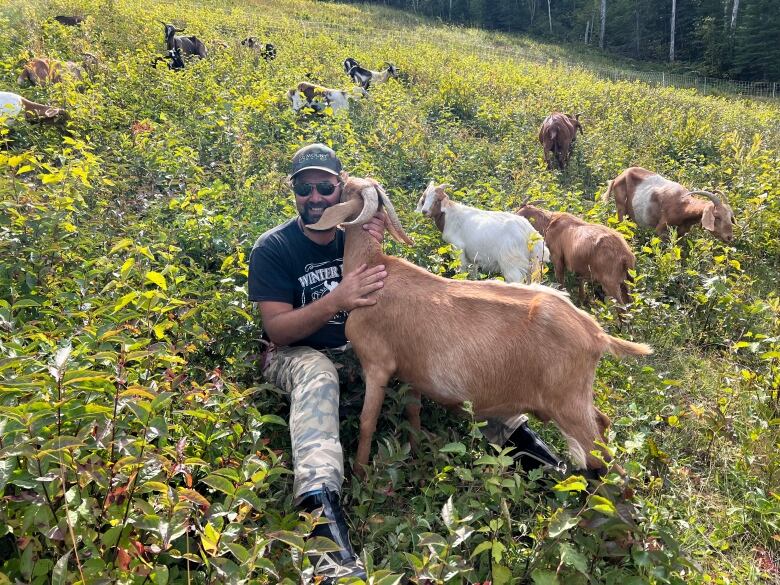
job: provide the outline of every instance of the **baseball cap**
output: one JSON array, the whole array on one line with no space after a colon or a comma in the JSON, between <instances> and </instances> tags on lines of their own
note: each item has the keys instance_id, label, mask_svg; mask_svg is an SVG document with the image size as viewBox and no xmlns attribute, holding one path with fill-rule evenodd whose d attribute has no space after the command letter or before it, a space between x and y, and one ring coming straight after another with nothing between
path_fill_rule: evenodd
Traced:
<instances>
[{"instance_id":1,"label":"baseball cap","mask_svg":"<svg viewBox=\"0 0 780 585\"><path fill-rule=\"evenodd\" d=\"M333 150L320 142L303 147L293 155L290 179L303 170L312 169L322 170L338 176L342 168L341 163Z\"/></svg>"}]
</instances>

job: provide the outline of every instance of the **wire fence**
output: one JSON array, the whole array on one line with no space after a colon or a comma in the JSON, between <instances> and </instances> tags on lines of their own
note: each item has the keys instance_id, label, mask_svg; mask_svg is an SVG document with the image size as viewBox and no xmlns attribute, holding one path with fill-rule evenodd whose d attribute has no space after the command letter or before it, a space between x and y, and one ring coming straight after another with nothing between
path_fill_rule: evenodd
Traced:
<instances>
[{"instance_id":1,"label":"wire fence","mask_svg":"<svg viewBox=\"0 0 780 585\"><path fill-rule=\"evenodd\" d=\"M606 68L574 63L551 57L536 54L516 48L481 42L473 42L450 35L446 37L432 30L423 35L415 31L404 30L403 25L384 30L369 29L365 26L298 20L289 20L290 24L307 36L314 36L322 34L333 36L349 35L352 40L359 34L362 42L374 43L381 42L426 42L452 48L456 45L459 52L480 57L489 56L507 58L520 61L548 64L579 70L585 70L601 78L614 81L636 81L663 87L692 88L704 95L726 95L775 99L780 99L780 82L755 82L730 80L685 74L632 70L617 68ZM290 32L290 27L266 26L267 31Z\"/></svg>"}]
</instances>

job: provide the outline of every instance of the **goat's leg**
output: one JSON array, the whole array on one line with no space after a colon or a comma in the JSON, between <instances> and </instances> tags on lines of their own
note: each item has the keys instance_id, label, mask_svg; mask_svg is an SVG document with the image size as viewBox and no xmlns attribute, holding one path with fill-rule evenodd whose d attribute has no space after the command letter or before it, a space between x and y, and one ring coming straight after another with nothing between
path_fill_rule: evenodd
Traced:
<instances>
[{"instance_id":1,"label":"goat's leg","mask_svg":"<svg viewBox=\"0 0 780 585\"><path fill-rule=\"evenodd\" d=\"M360 437L355 462L356 464L354 470L355 475L361 478L365 477L371 449L373 436L376 429L376 424L380 414L385 395L385 387L391 375L382 370L372 371L364 369L366 384L366 391L360 419Z\"/></svg>"},{"instance_id":2,"label":"goat's leg","mask_svg":"<svg viewBox=\"0 0 780 585\"><path fill-rule=\"evenodd\" d=\"M421 408L421 395L420 391L411 389L407 398L407 402L405 408L405 413L412 429L412 433L409 440L413 451L417 454L418 448L417 436L421 431L421 420L420 416Z\"/></svg>"},{"instance_id":3,"label":"goat's leg","mask_svg":"<svg viewBox=\"0 0 780 585\"><path fill-rule=\"evenodd\" d=\"M604 468L604 464L590 452L596 448L595 441L604 439L600 434L600 426L597 422L597 415L592 404L584 406L572 402L568 408L553 414L553 420L564 435L568 443L573 461L580 468L586 468L590 470L600 470ZM609 460L609 454L599 447L603 454L605 460Z\"/></svg>"}]
</instances>

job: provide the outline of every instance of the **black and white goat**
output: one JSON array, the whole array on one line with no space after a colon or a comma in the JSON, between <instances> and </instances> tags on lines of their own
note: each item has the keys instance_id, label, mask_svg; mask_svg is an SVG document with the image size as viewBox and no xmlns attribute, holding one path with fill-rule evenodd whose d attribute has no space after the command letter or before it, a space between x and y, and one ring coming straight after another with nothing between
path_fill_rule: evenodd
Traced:
<instances>
[{"instance_id":1,"label":"black and white goat","mask_svg":"<svg viewBox=\"0 0 780 585\"><path fill-rule=\"evenodd\" d=\"M271 43L262 43L255 38L250 36L241 41L241 45L257 51L259 55L266 61L270 61L276 59L276 47Z\"/></svg>"},{"instance_id":2,"label":"black and white goat","mask_svg":"<svg viewBox=\"0 0 780 585\"><path fill-rule=\"evenodd\" d=\"M185 63L183 59L181 48L177 47L176 48L168 51L165 56L157 56L151 63L152 67L156 67L158 62L168 60L167 65L170 70L180 70L185 68Z\"/></svg>"},{"instance_id":3,"label":"black and white goat","mask_svg":"<svg viewBox=\"0 0 780 585\"><path fill-rule=\"evenodd\" d=\"M165 27L164 31L166 48L169 53L177 49L181 51L182 56L196 55L201 58L207 57L207 52L205 44L195 36L176 36L176 32L184 32L184 28L178 29L173 25L160 21Z\"/></svg>"},{"instance_id":4,"label":"black and white goat","mask_svg":"<svg viewBox=\"0 0 780 585\"><path fill-rule=\"evenodd\" d=\"M366 69L360 66L356 60L350 57L346 59L343 64L346 72L350 77L354 83L358 84L364 89L369 89L371 82L381 83L385 82L391 77L397 77L397 69L391 63L385 63L386 67L383 71L379 72Z\"/></svg>"}]
</instances>

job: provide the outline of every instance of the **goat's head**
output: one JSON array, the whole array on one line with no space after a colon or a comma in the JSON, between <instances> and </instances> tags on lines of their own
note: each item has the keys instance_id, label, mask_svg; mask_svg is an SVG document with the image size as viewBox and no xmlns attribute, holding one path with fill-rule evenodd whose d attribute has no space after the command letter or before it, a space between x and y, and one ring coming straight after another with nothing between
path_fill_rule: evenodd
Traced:
<instances>
[{"instance_id":1,"label":"goat's head","mask_svg":"<svg viewBox=\"0 0 780 585\"><path fill-rule=\"evenodd\" d=\"M529 204L523 203L519 208L515 210L516 214L527 219L531 224L540 234L544 235L550 220L551 213L549 212L534 206L533 203L538 203L535 201Z\"/></svg>"},{"instance_id":2,"label":"goat's head","mask_svg":"<svg viewBox=\"0 0 780 585\"><path fill-rule=\"evenodd\" d=\"M184 32L186 28L177 28L173 25L166 23L162 21L158 21L164 26L164 32L165 38L167 42L172 42L174 36L176 32Z\"/></svg>"},{"instance_id":3,"label":"goat's head","mask_svg":"<svg viewBox=\"0 0 780 585\"><path fill-rule=\"evenodd\" d=\"M582 112L578 112L573 116L569 116L569 117L572 121L575 127L575 137L576 135L576 130L579 130L581 134L584 134L584 130L582 125L580 121L580 117L582 114Z\"/></svg>"},{"instance_id":4,"label":"goat's head","mask_svg":"<svg viewBox=\"0 0 780 585\"><path fill-rule=\"evenodd\" d=\"M346 73L349 74L350 70L354 67L359 66L357 61L350 57L346 59L345 59L343 63L344 68Z\"/></svg>"},{"instance_id":5,"label":"goat's head","mask_svg":"<svg viewBox=\"0 0 780 585\"><path fill-rule=\"evenodd\" d=\"M325 231L333 228L340 224L347 225L362 225L368 221L383 207L388 220L386 223L388 231L398 241L413 245L412 241L403 230L393 206L384 190L378 182L369 178L350 177L347 173L341 172L342 187L341 202L333 206L326 208L318 222L307 226L311 229Z\"/></svg>"},{"instance_id":6,"label":"goat's head","mask_svg":"<svg viewBox=\"0 0 780 585\"><path fill-rule=\"evenodd\" d=\"M392 64L386 62L385 65L388 72L391 77L397 77L398 73L398 71L396 67Z\"/></svg>"},{"instance_id":7,"label":"goat's head","mask_svg":"<svg viewBox=\"0 0 780 585\"><path fill-rule=\"evenodd\" d=\"M255 38L250 36L241 41L241 45L246 46L252 48L255 46L256 40Z\"/></svg>"},{"instance_id":8,"label":"goat's head","mask_svg":"<svg viewBox=\"0 0 780 585\"><path fill-rule=\"evenodd\" d=\"M418 201L416 211L428 217L433 217L438 216L441 212L442 206L447 204L444 202L449 200L445 190L453 186L449 184L436 185L432 179Z\"/></svg>"},{"instance_id":9,"label":"goat's head","mask_svg":"<svg viewBox=\"0 0 780 585\"><path fill-rule=\"evenodd\" d=\"M724 194L717 190L718 196L708 191L699 190L689 192L690 195L699 194L703 195L710 199L710 203L706 205L703 212L701 222L702 227L724 242L729 243L733 240L733 227L736 223L732 209L728 203Z\"/></svg>"}]
</instances>

